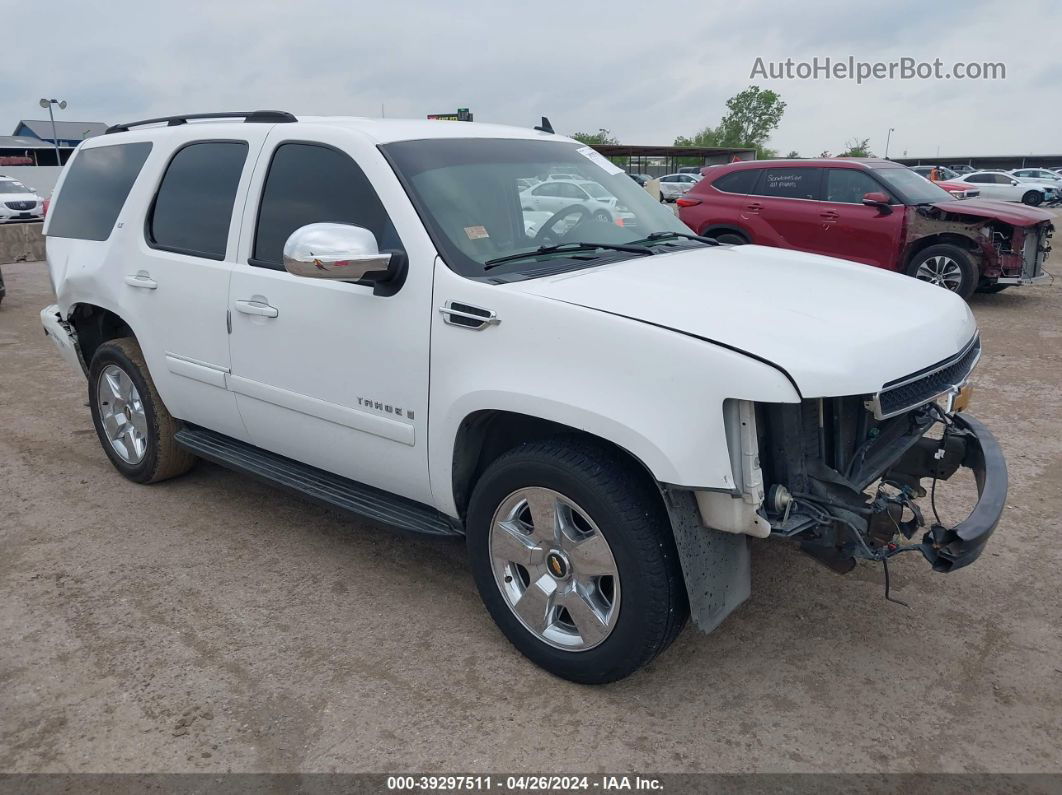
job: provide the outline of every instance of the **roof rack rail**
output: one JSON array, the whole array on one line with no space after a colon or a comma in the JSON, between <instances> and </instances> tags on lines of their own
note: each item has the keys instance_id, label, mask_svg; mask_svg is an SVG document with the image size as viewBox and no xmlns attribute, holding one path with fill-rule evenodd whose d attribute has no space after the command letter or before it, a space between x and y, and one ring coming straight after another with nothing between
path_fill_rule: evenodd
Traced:
<instances>
[{"instance_id":1,"label":"roof rack rail","mask_svg":"<svg viewBox=\"0 0 1062 795\"><path fill-rule=\"evenodd\" d=\"M190 120L239 118L243 118L245 123L291 123L297 121L296 117L290 113L284 111L270 110L257 110L245 112L226 112L187 114L155 118L113 125L106 129L105 134L129 131L133 127L164 123L168 126L177 126L185 124Z\"/></svg>"}]
</instances>

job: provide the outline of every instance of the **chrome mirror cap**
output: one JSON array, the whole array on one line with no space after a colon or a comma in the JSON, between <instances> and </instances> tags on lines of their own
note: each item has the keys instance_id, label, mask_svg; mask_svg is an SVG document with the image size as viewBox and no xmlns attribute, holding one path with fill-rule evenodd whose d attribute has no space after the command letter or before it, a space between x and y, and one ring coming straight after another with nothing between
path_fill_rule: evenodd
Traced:
<instances>
[{"instance_id":1,"label":"chrome mirror cap","mask_svg":"<svg viewBox=\"0 0 1062 795\"><path fill-rule=\"evenodd\" d=\"M298 228L288 237L283 250L283 265L288 272L301 277L330 279L342 281L358 281L368 278L386 276L393 256L389 253L380 253L375 236L367 229L352 225L333 223L315 223Z\"/></svg>"}]
</instances>

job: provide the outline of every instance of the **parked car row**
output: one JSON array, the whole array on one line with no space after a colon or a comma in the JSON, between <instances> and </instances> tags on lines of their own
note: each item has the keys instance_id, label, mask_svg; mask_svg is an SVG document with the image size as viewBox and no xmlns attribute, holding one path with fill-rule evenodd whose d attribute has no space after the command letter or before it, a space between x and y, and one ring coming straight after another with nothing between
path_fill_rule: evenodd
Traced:
<instances>
[{"instance_id":1,"label":"parked car row","mask_svg":"<svg viewBox=\"0 0 1062 795\"><path fill-rule=\"evenodd\" d=\"M996 292L1012 285L1033 284L1048 278L1043 269L1053 232L1052 215L1042 210L982 199L959 200L910 169L883 159L825 159L821 160L753 161L706 168L704 178L679 200L679 216L694 232L731 244L750 243L795 249L841 258L907 274L968 297L976 290ZM978 172L948 180L961 183Z\"/></svg>"},{"instance_id":2,"label":"parked car row","mask_svg":"<svg viewBox=\"0 0 1062 795\"><path fill-rule=\"evenodd\" d=\"M921 165L910 167L913 171L936 183L959 198L971 198L968 191L978 191L982 197L1019 202L1032 206L1048 203L1054 203L1062 200L1062 176L1043 169L1020 169L1008 172L989 170L956 172L947 166Z\"/></svg>"}]
</instances>

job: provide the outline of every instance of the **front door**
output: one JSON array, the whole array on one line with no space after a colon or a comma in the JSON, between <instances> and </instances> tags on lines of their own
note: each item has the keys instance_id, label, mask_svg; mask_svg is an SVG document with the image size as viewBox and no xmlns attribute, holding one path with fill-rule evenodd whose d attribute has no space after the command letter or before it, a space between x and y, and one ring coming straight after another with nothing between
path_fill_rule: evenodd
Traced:
<instances>
[{"instance_id":1,"label":"front door","mask_svg":"<svg viewBox=\"0 0 1062 795\"><path fill-rule=\"evenodd\" d=\"M862 205L864 194L875 192L889 194L888 190L865 171L851 168L826 168L820 213L823 221L821 227L821 241L817 249L820 253L879 267L893 268L900 245L905 209L903 204L891 197L889 210L883 212L881 208Z\"/></svg>"},{"instance_id":2,"label":"front door","mask_svg":"<svg viewBox=\"0 0 1062 795\"><path fill-rule=\"evenodd\" d=\"M429 336L433 255L421 240L410 240L406 247L374 186L388 191L396 205L408 201L379 151L354 132L322 126L314 135L316 143L285 139L290 134L280 124L269 136L253 177L241 235L241 260L234 268L228 295L232 321L230 385L251 438L256 446L422 502L431 502L426 456ZM283 270L282 253L286 238L299 227L318 222L346 223L366 228L374 234L381 250L404 251L410 257L405 281L394 295L375 294L372 285L300 277ZM424 236L408 209L405 238Z\"/></svg>"}]
</instances>

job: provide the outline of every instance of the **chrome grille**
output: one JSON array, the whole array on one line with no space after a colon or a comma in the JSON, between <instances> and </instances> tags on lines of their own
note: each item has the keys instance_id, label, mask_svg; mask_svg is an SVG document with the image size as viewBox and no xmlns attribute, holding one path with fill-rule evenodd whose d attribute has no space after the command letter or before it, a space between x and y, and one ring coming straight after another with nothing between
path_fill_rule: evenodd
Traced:
<instances>
[{"instance_id":1,"label":"chrome grille","mask_svg":"<svg viewBox=\"0 0 1062 795\"><path fill-rule=\"evenodd\" d=\"M17 211L27 211L32 209L36 206L36 201L10 201L4 203L9 209Z\"/></svg>"},{"instance_id":2,"label":"chrome grille","mask_svg":"<svg viewBox=\"0 0 1062 795\"><path fill-rule=\"evenodd\" d=\"M872 398L869 406L878 420L898 415L929 402L965 382L979 359L981 352L980 337L976 336L958 354L918 372L885 384L880 392Z\"/></svg>"}]
</instances>

